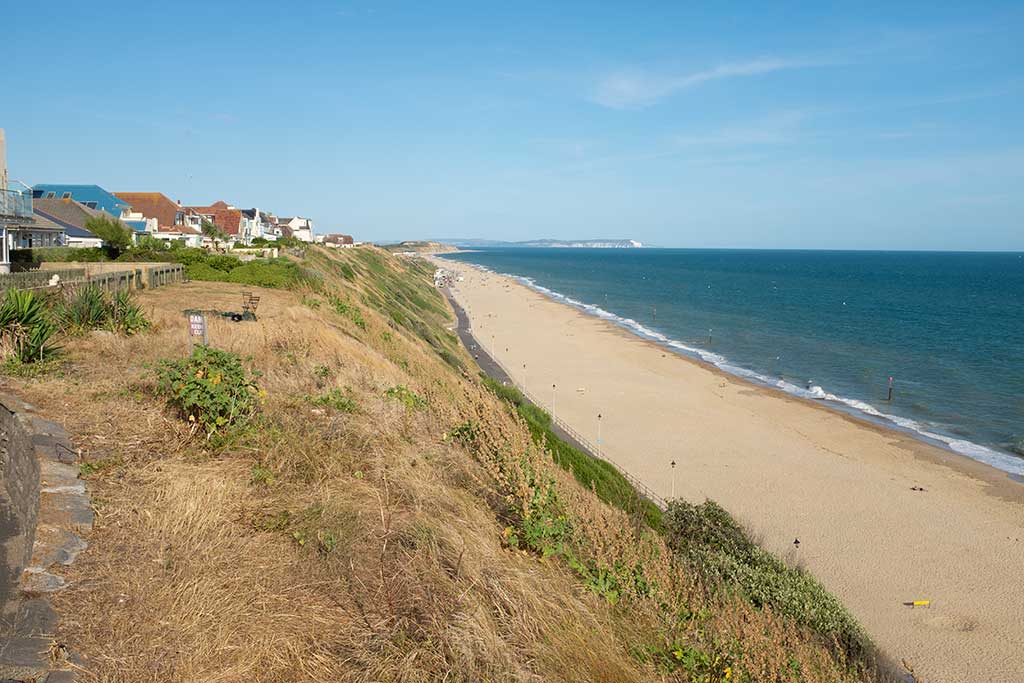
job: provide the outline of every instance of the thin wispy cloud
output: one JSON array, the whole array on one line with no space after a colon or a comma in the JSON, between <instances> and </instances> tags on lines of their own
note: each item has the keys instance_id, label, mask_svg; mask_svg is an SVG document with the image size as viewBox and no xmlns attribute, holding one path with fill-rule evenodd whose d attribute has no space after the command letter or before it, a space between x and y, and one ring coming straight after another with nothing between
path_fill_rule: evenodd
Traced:
<instances>
[{"instance_id":1,"label":"thin wispy cloud","mask_svg":"<svg viewBox=\"0 0 1024 683\"><path fill-rule=\"evenodd\" d=\"M712 81L753 76L788 70L834 65L835 61L816 59L793 59L765 57L748 61L723 64L701 71L680 75L658 74L643 70L622 70L611 73L600 79L591 98L596 104L615 109L636 109L650 106L667 97Z\"/></svg>"},{"instance_id":2,"label":"thin wispy cloud","mask_svg":"<svg viewBox=\"0 0 1024 683\"><path fill-rule=\"evenodd\" d=\"M770 115L754 121L724 126L714 129L681 133L673 136L672 142L677 148L700 147L741 147L759 145L776 145L794 143L806 132L803 126L810 116L808 111L789 111Z\"/></svg>"}]
</instances>

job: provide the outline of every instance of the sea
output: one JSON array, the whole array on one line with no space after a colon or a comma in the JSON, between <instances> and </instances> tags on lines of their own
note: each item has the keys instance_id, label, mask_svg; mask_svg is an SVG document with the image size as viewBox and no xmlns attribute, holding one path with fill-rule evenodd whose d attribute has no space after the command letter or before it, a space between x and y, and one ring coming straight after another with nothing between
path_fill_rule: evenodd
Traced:
<instances>
[{"instance_id":1,"label":"sea","mask_svg":"<svg viewBox=\"0 0 1024 683\"><path fill-rule=\"evenodd\" d=\"M557 248L489 248L445 256L513 277L544 295L611 322L641 337L750 381L804 397L913 435L1024 478L1024 253L995 253Z\"/></svg>"}]
</instances>

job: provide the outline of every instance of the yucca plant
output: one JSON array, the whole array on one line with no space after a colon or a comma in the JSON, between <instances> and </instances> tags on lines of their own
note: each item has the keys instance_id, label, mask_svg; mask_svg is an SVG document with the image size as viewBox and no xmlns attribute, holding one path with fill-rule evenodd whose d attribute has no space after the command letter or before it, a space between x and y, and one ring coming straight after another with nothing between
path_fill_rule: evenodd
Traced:
<instances>
[{"instance_id":1,"label":"yucca plant","mask_svg":"<svg viewBox=\"0 0 1024 683\"><path fill-rule=\"evenodd\" d=\"M56 353L59 347L51 343L51 339L58 329L50 319L42 299L31 292L14 289L8 289L0 307L0 353L6 361L14 359L23 363L42 361Z\"/></svg>"},{"instance_id":2,"label":"yucca plant","mask_svg":"<svg viewBox=\"0 0 1024 683\"><path fill-rule=\"evenodd\" d=\"M55 317L66 332L78 332L104 328L130 336L147 329L150 325L141 308L135 301L130 290L122 289L112 295L94 284L90 284L67 293L55 308Z\"/></svg>"},{"instance_id":3,"label":"yucca plant","mask_svg":"<svg viewBox=\"0 0 1024 683\"><path fill-rule=\"evenodd\" d=\"M149 328L151 323L145 316L140 305L136 303L130 290L124 289L117 291L113 297L112 306L112 325L114 329L128 336L135 334Z\"/></svg>"},{"instance_id":4,"label":"yucca plant","mask_svg":"<svg viewBox=\"0 0 1024 683\"><path fill-rule=\"evenodd\" d=\"M109 317L109 309L102 290L95 285L89 284L66 295L63 302L56 307L56 315L62 327L68 331L81 331L102 327Z\"/></svg>"}]
</instances>

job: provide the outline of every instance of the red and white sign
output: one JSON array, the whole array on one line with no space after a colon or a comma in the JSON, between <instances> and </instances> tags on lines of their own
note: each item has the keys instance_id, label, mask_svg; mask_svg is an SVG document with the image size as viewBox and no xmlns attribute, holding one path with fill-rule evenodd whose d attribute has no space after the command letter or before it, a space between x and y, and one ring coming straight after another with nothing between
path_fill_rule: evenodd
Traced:
<instances>
[{"instance_id":1,"label":"red and white sign","mask_svg":"<svg viewBox=\"0 0 1024 683\"><path fill-rule=\"evenodd\" d=\"M189 332L190 336L204 338L206 331L206 323L205 316L201 314L189 314Z\"/></svg>"}]
</instances>

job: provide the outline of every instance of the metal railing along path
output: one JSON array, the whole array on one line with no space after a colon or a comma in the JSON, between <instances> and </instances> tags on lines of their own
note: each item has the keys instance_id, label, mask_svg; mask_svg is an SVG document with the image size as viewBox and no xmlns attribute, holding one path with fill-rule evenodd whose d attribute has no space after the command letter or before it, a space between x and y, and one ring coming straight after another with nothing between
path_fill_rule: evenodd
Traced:
<instances>
[{"instance_id":1,"label":"metal railing along path","mask_svg":"<svg viewBox=\"0 0 1024 683\"><path fill-rule=\"evenodd\" d=\"M560 429L570 436L592 456L609 464L643 496L664 510L667 506L667 501L648 486L626 470L569 425L552 414L551 419ZM481 339L476 338L477 343L483 347L495 364L499 366L510 379L515 387L532 403L539 407L544 408L544 404L526 389L515 381L514 376L489 346L483 344Z\"/></svg>"}]
</instances>

